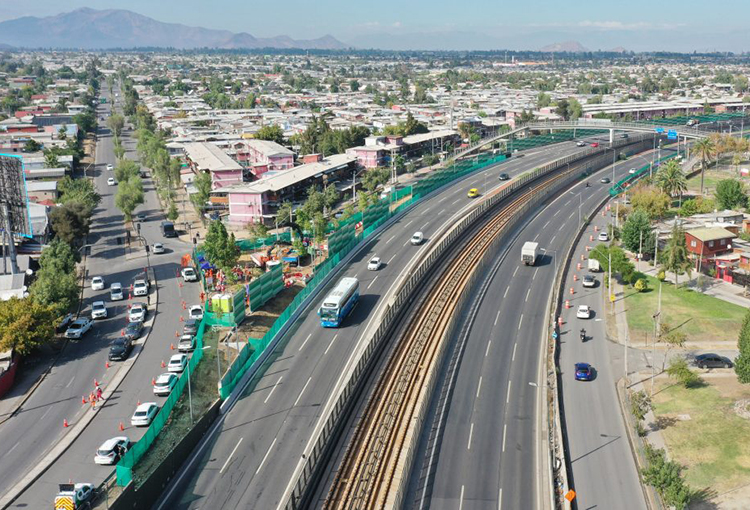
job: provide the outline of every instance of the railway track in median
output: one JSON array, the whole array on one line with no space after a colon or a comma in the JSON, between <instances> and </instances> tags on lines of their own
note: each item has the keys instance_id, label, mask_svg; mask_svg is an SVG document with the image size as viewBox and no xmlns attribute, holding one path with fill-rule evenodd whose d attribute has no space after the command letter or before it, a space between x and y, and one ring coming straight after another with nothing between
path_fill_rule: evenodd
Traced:
<instances>
[{"instance_id":1,"label":"railway track in median","mask_svg":"<svg viewBox=\"0 0 750 510\"><path fill-rule=\"evenodd\" d=\"M347 447L325 503L327 509L357 509L392 508L397 500L398 483L394 483L395 478L401 476L400 470L408 469L408 461L404 461L402 454L413 431L409 428L418 416L420 400L425 399L426 377L439 359L443 342L449 331L453 315L460 306L462 294L471 283L474 270L478 268L488 249L516 212L535 195L565 177L558 174L530 187L506 203L483 225L473 230L472 238L460 250L457 257L443 266L443 271L420 306L410 318L367 402L362 416Z\"/></svg>"}]
</instances>

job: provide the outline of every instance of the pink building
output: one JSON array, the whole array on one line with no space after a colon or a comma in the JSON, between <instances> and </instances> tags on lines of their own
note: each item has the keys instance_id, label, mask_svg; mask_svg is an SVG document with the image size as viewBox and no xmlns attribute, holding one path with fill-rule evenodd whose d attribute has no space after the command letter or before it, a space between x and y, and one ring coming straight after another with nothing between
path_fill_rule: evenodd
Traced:
<instances>
[{"instance_id":1,"label":"pink building","mask_svg":"<svg viewBox=\"0 0 750 510\"><path fill-rule=\"evenodd\" d=\"M184 148L188 164L197 175L200 172L210 172L212 183L212 190L216 190L231 185L243 182L243 169L241 165L235 161L227 154L214 144L201 142L186 144Z\"/></svg>"},{"instance_id":2,"label":"pink building","mask_svg":"<svg viewBox=\"0 0 750 510\"><path fill-rule=\"evenodd\" d=\"M249 139L236 144L237 156L238 161L244 166L250 168L252 173L257 178L267 171L284 170L294 167L294 153L290 150L272 141Z\"/></svg>"}]
</instances>

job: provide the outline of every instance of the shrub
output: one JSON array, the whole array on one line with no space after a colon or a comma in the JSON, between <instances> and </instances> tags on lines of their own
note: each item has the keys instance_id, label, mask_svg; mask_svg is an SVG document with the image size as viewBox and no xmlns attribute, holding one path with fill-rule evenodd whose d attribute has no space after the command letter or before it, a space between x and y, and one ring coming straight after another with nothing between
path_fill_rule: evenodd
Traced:
<instances>
[{"instance_id":1,"label":"shrub","mask_svg":"<svg viewBox=\"0 0 750 510\"><path fill-rule=\"evenodd\" d=\"M684 510L692 498L692 493L682 477L682 469L680 465L673 461L667 460L665 451L662 449L657 449L646 443L645 447L648 466L641 471L645 482L654 487L659 493L667 505L671 505L678 510Z\"/></svg>"},{"instance_id":2,"label":"shrub","mask_svg":"<svg viewBox=\"0 0 750 510\"><path fill-rule=\"evenodd\" d=\"M664 282L666 278L666 274L664 270L660 270L657 274L657 278L660 282Z\"/></svg>"},{"instance_id":3,"label":"shrub","mask_svg":"<svg viewBox=\"0 0 750 510\"><path fill-rule=\"evenodd\" d=\"M639 292L643 292L647 290L648 288L648 283L646 279L638 279L635 284L634 286L635 290Z\"/></svg>"},{"instance_id":4,"label":"shrub","mask_svg":"<svg viewBox=\"0 0 750 510\"><path fill-rule=\"evenodd\" d=\"M667 374L671 377L675 379L686 388L693 388L700 385L703 382L700 376L689 368L687 362L684 358L678 358L670 361L669 367L667 369Z\"/></svg>"}]
</instances>

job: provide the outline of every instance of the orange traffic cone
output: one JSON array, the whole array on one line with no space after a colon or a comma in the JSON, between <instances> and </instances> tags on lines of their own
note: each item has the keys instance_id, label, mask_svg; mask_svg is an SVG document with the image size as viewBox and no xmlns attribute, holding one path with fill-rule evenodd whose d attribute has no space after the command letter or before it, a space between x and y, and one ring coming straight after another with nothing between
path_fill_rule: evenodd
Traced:
<instances>
[{"instance_id":1,"label":"orange traffic cone","mask_svg":"<svg viewBox=\"0 0 750 510\"><path fill-rule=\"evenodd\" d=\"M179 331L176 330L175 333L175 338L179 338L180 334L179 335Z\"/></svg>"},{"instance_id":2,"label":"orange traffic cone","mask_svg":"<svg viewBox=\"0 0 750 510\"><path fill-rule=\"evenodd\" d=\"M155 386L155 378L152 378L152 386Z\"/></svg>"},{"instance_id":3,"label":"orange traffic cone","mask_svg":"<svg viewBox=\"0 0 750 510\"><path fill-rule=\"evenodd\" d=\"M69 427L69 425L67 419L64 419L63 426L65 428Z\"/></svg>"},{"instance_id":4,"label":"orange traffic cone","mask_svg":"<svg viewBox=\"0 0 750 510\"><path fill-rule=\"evenodd\" d=\"M578 281L578 275L576 274L573 275L573 280L576 281Z\"/></svg>"},{"instance_id":5,"label":"orange traffic cone","mask_svg":"<svg viewBox=\"0 0 750 510\"><path fill-rule=\"evenodd\" d=\"M594 239L592 238L595 236L591 235L590 236L590 242L593 242Z\"/></svg>"},{"instance_id":6,"label":"orange traffic cone","mask_svg":"<svg viewBox=\"0 0 750 510\"><path fill-rule=\"evenodd\" d=\"M574 289L572 286L570 289L570 293L572 296L575 292L574 293Z\"/></svg>"},{"instance_id":7,"label":"orange traffic cone","mask_svg":"<svg viewBox=\"0 0 750 510\"><path fill-rule=\"evenodd\" d=\"M179 322L184 322L184 317L181 315L179 319L181 321Z\"/></svg>"},{"instance_id":8,"label":"orange traffic cone","mask_svg":"<svg viewBox=\"0 0 750 510\"><path fill-rule=\"evenodd\" d=\"M566 299L565 304L566 309L569 309L570 307L570 302L571 301L567 300Z\"/></svg>"},{"instance_id":9,"label":"orange traffic cone","mask_svg":"<svg viewBox=\"0 0 750 510\"><path fill-rule=\"evenodd\" d=\"M162 359L161 363L161 367L164 368L166 367L165 363Z\"/></svg>"},{"instance_id":10,"label":"orange traffic cone","mask_svg":"<svg viewBox=\"0 0 750 510\"><path fill-rule=\"evenodd\" d=\"M105 364L105 368L109 369L110 367L110 365L108 361L106 361Z\"/></svg>"},{"instance_id":11,"label":"orange traffic cone","mask_svg":"<svg viewBox=\"0 0 750 510\"><path fill-rule=\"evenodd\" d=\"M564 322L562 316L559 316L558 319L558 325L561 326L565 323Z\"/></svg>"},{"instance_id":12,"label":"orange traffic cone","mask_svg":"<svg viewBox=\"0 0 750 510\"><path fill-rule=\"evenodd\" d=\"M577 270L581 270L581 263L577 263Z\"/></svg>"},{"instance_id":13,"label":"orange traffic cone","mask_svg":"<svg viewBox=\"0 0 750 510\"><path fill-rule=\"evenodd\" d=\"M87 404L88 402L85 396L86 395L82 396L82 404Z\"/></svg>"},{"instance_id":14,"label":"orange traffic cone","mask_svg":"<svg viewBox=\"0 0 750 510\"><path fill-rule=\"evenodd\" d=\"M120 420L119 425L119 429L120 431L124 431L124 426L122 422Z\"/></svg>"},{"instance_id":15,"label":"orange traffic cone","mask_svg":"<svg viewBox=\"0 0 750 510\"><path fill-rule=\"evenodd\" d=\"M186 310L186 302L184 301L183 300L182 305L183 310Z\"/></svg>"},{"instance_id":16,"label":"orange traffic cone","mask_svg":"<svg viewBox=\"0 0 750 510\"><path fill-rule=\"evenodd\" d=\"M141 404L140 400L138 400L137 402L137 406L138 408Z\"/></svg>"},{"instance_id":17,"label":"orange traffic cone","mask_svg":"<svg viewBox=\"0 0 750 510\"><path fill-rule=\"evenodd\" d=\"M170 350L174 350L174 344L172 343L170 343Z\"/></svg>"},{"instance_id":18,"label":"orange traffic cone","mask_svg":"<svg viewBox=\"0 0 750 510\"><path fill-rule=\"evenodd\" d=\"M97 387L99 386L99 382L95 379L94 380L94 386Z\"/></svg>"},{"instance_id":19,"label":"orange traffic cone","mask_svg":"<svg viewBox=\"0 0 750 510\"><path fill-rule=\"evenodd\" d=\"M122 329L121 332L121 336L124 336L124 329Z\"/></svg>"}]
</instances>

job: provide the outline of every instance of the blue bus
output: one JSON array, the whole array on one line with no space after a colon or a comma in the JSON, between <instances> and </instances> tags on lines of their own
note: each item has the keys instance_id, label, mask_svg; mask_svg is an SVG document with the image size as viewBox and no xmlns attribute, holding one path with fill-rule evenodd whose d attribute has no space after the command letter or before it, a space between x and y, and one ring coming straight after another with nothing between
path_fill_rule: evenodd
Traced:
<instances>
[{"instance_id":1,"label":"blue bus","mask_svg":"<svg viewBox=\"0 0 750 510\"><path fill-rule=\"evenodd\" d=\"M353 277L343 277L335 287L325 298L317 313L321 318L321 325L324 327L339 327L345 318L355 306L359 298L359 284L357 279Z\"/></svg>"}]
</instances>

